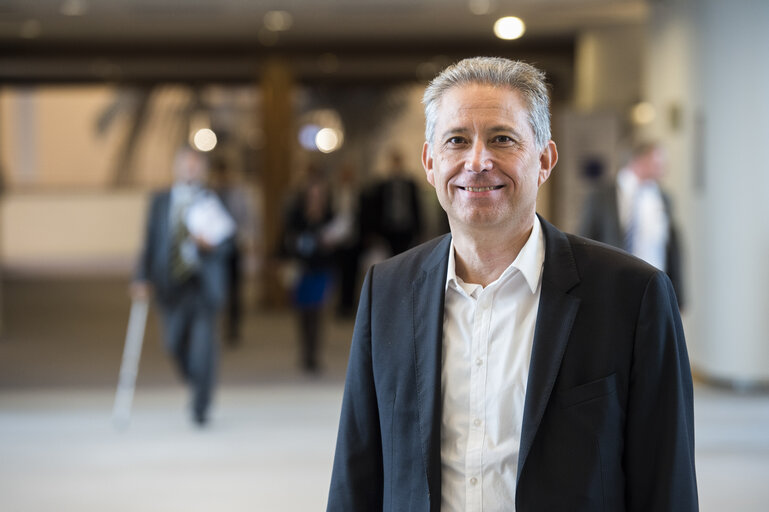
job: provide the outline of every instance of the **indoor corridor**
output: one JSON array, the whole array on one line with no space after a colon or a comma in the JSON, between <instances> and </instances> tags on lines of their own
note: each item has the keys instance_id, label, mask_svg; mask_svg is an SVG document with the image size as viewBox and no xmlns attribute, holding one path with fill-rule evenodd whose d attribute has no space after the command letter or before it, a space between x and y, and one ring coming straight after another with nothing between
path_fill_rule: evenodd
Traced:
<instances>
[{"instance_id":1,"label":"indoor corridor","mask_svg":"<svg viewBox=\"0 0 769 512\"><path fill-rule=\"evenodd\" d=\"M220 387L210 425L200 430L188 418L186 391L176 378L160 346L157 318L150 314L130 427L121 431L112 426L111 414L129 306L125 282L117 279L61 280L9 279L3 283L5 335L0 342L0 510L7 512L237 511L322 511L325 507L352 322L327 318L322 375L308 378L298 370L293 318L290 312L262 312L246 317L242 345L221 350ZM761 512L769 499L769 393L739 393L697 384L695 391L697 464L701 511Z\"/></svg>"}]
</instances>

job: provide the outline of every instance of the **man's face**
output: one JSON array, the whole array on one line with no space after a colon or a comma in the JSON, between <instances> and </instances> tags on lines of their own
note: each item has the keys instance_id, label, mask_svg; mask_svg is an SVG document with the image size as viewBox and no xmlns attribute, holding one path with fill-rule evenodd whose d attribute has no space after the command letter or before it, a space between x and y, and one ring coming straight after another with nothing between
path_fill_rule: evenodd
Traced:
<instances>
[{"instance_id":1,"label":"man's face","mask_svg":"<svg viewBox=\"0 0 769 512\"><path fill-rule=\"evenodd\" d=\"M665 154L663 149L659 147L655 147L640 157L638 165L640 169L639 175L642 180L655 181L661 179L665 171Z\"/></svg>"},{"instance_id":2,"label":"man's face","mask_svg":"<svg viewBox=\"0 0 769 512\"><path fill-rule=\"evenodd\" d=\"M518 92L511 89L478 84L453 87L444 95L439 105L434 132L434 140L424 146L422 159L428 180L435 188L439 202L447 213L452 230L461 229L479 232L492 228L512 230L529 228L533 219L538 188L548 177L557 159L555 144L551 141L541 151L536 147L526 108Z\"/></svg>"},{"instance_id":3,"label":"man's face","mask_svg":"<svg viewBox=\"0 0 769 512\"><path fill-rule=\"evenodd\" d=\"M185 151L175 162L176 166L175 171L177 181L192 185L200 185L205 181L207 173L207 166L205 158L201 155L193 151Z\"/></svg>"}]
</instances>

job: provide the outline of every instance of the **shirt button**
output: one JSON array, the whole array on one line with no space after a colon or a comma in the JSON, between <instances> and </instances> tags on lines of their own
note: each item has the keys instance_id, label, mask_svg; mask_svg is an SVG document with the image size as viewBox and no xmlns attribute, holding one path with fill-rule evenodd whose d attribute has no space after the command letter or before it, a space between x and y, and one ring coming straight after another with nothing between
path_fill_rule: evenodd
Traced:
<instances>
[{"instance_id":1,"label":"shirt button","mask_svg":"<svg viewBox=\"0 0 769 512\"><path fill-rule=\"evenodd\" d=\"M476 485L477 483L477 478L475 477L471 477L469 481L471 485Z\"/></svg>"},{"instance_id":2,"label":"shirt button","mask_svg":"<svg viewBox=\"0 0 769 512\"><path fill-rule=\"evenodd\" d=\"M483 363L482 359L478 358L475 362L476 366L481 366Z\"/></svg>"},{"instance_id":3,"label":"shirt button","mask_svg":"<svg viewBox=\"0 0 769 512\"><path fill-rule=\"evenodd\" d=\"M480 419L475 419L474 422L473 422L476 427L480 426L482 422L481 421Z\"/></svg>"}]
</instances>

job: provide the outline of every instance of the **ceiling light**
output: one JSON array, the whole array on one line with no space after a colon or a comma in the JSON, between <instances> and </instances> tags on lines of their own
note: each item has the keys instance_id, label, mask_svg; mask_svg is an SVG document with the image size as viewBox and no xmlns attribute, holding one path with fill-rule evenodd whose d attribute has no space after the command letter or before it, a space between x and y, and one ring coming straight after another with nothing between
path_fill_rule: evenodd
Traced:
<instances>
[{"instance_id":1,"label":"ceiling light","mask_svg":"<svg viewBox=\"0 0 769 512\"><path fill-rule=\"evenodd\" d=\"M268 11L263 17L264 26L267 30L275 32L287 31L293 24L293 17L289 12L280 10Z\"/></svg>"},{"instance_id":2,"label":"ceiling light","mask_svg":"<svg viewBox=\"0 0 769 512\"><path fill-rule=\"evenodd\" d=\"M68 16L81 16L85 14L88 10L88 5L86 0L63 0L59 8L59 12L63 15Z\"/></svg>"},{"instance_id":3,"label":"ceiling light","mask_svg":"<svg viewBox=\"0 0 769 512\"><path fill-rule=\"evenodd\" d=\"M310 151L319 151L325 153L330 153L339 149L343 145L344 137L344 128L339 113L332 109L316 109L307 112L300 117L298 124L300 127L298 135L299 142L301 146Z\"/></svg>"},{"instance_id":4,"label":"ceiling light","mask_svg":"<svg viewBox=\"0 0 769 512\"><path fill-rule=\"evenodd\" d=\"M193 143L196 148L201 151L206 152L210 151L215 148L217 142L217 138L215 134L211 129L207 128L203 128L194 133L193 139Z\"/></svg>"},{"instance_id":5,"label":"ceiling light","mask_svg":"<svg viewBox=\"0 0 769 512\"><path fill-rule=\"evenodd\" d=\"M497 20L494 25L494 33L498 38L506 40L512 40L520 38L525 33L525 24L520 18L513 16L507 16L509 17L504 17Z\"/></svg>"},{"instance_id":6,"label":"ceiling light","mask_svg":"<svg viewBox=\"0 0 769 512\"><path fill-rule=\"evenodd\" d=\"M300 145L304 148L311 151L317 150L316 139L321 127L315 124L308 124L301 127L299 131L298 137Z\"/></svg>"},{"instance_id":7,"label":"ceiling light","mask_svg":"<svg viewBox=\"0 0 769 512\"><path fill-rule=\"evenodd\" d=\"M485 15L490 13L492 9L492 0L468 0L468 9L475 15Z\"/></svg>"},{"instance_id":8,"label":"ceiling light","mask_svg":"<svg viewBox=\"0 0 769 512\"><path fill-rule=\"evenodd\" d=\"M653 105L648 102L643 101L634 105L631 110L630 116L633 123L637 125L645 125L651 123L656 118L656 111Z\"/></svg>"},{"instance_id":9,"label":"ceiling light","mask_svg":"<svg viewBox=\"0 0 769 512\"><path fill-rule=\"evenodd\" d=\"M330 153L338 149L341 145L341 134L336 130L332 128L323 128L317 132L315 139L315 143L318 149L319 150L324 153Z\"/></svg>"}]
</instances>

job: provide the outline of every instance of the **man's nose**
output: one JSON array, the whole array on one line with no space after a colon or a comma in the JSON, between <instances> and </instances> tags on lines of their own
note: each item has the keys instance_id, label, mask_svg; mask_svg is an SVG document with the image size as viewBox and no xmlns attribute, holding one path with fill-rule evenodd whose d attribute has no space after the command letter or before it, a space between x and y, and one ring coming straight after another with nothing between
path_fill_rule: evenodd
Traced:
<instances>
[{"instance_id":1,"label":"man's nose","mask_svg":"<svg viewBox=\"0 0 769 512\"><path fill-rule=\"evenodd\" d=\"M490 171L493 165L490 152L485 143L481 141L475 141L470 150L465 166L467 171L477 173Z\"/></svg>"}]
</instances>

